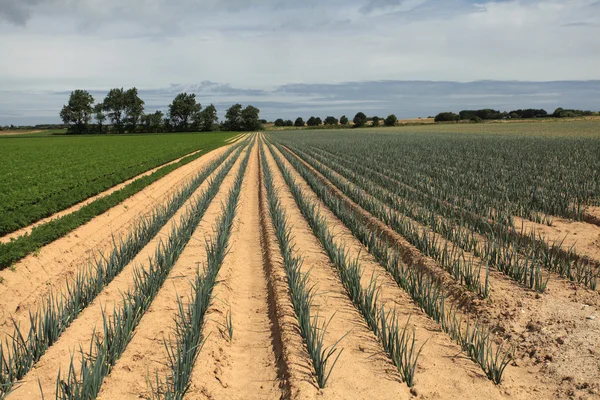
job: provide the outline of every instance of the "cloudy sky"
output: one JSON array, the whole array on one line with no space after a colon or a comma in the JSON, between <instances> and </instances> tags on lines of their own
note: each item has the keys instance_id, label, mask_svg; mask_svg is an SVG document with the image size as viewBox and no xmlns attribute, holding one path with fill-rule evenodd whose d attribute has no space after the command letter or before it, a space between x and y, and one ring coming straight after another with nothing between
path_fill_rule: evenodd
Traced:
<instances>
[{"instance_id":1,"label":"cloudy sky","mask_svg":"<svg viewBox=\"0 0 600 400\"><path fill-rule=\"evenodd\" d=\"M72 89L89 89L99 101L110 87L139 87L149 110L165 107L179 90L196 92L203 104L214 103L222 109L234 102L258 105L265 118L305 116L312 114L352 114L361 109L380 116L394 111L399 117L427 116L437 111L476 107L514 108L563 106L600 110L600 0L522 0L518 1L420 0L61 0L0 0L0 124L58 122L58 111Z\"/></svg>"}]
</instances>

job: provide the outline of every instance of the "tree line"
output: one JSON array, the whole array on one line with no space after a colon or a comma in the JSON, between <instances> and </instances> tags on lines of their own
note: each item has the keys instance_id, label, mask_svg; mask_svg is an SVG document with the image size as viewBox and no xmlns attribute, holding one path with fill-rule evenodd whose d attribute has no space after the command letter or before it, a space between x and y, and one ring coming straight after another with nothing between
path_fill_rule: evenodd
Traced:
<instances>
[{"instance_id":1,"label":"tree line","mask_svg":"<svg viewBox=\"0 0 600 400\"><path fill-rule=\"evenodd\" d=\"M305 122L302 117L298 117L293 123L292 120L283 120L281 117L273 122L276 127L302 127L306 126L310 127L327 126L349 126L349 120L344 114L339 120L333 116L328 116L323 120L319 117L312 116ZM388 126L396 126L397 118L393 113L384 119L377 116L368 117L362 112L358 112L352 120L354 127L363 127L367 125L370 120L371 122L371 126L376 127L383 125Z\"/></svg>"},{"instance_id":2,"label":"tree line","mask_svg":"<svg viewBox=\"0 0 600 400\"><path fill-rule=\"evenodd\" d=\"M469 110L462 110L457 114L453 112L441 112L435 116L435 122L445 122L465 120L469 120L475 122L479 122L485 120L518 119L545 118L556 118L579 117L596 115L597 113L587 110L581 110L557 108L551 115L545 109L520 109L507 112L503 112L491 109Z\"/></svg>"},{"instance_id":3,"label":"tree line","mask_svg":"<svg viewBox=\"0 0 600 400\"><path fill-rule=\"evenodd\" d=\"M203 109L201 104L197 102L195 94L181 93L177 95L169 106L166 114L159 110L152 113L144 113L145 102L139 97L138 91L136 87L129 89L117 88L111 89L102 102L96 103L94 97L86 90L76 90L71 92L69 100L60 112L61 119L68 127L68 132L76 134L103 133L132 133L143 132L148 133L171 132L207 132L220 130L231 131L253 131L262 129L262 124L259 118L259 109L250 105L244 107L240 104L233 104L226 112L224 123L219 123L216 107L212 103Z\"/></svg>"}]
</instances>

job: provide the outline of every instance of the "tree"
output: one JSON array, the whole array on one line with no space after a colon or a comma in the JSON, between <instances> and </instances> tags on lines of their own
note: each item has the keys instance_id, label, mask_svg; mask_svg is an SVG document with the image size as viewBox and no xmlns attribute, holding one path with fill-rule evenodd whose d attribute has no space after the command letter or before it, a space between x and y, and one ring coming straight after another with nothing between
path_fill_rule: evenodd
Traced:
<instances>
[{"instance_id":1,"label":"tree","mask_svg":"<svg viewBox=\"0 0 600 400\"><path fill-rule=\"evenodd\" d=\"M390 126L395 126L397 122L397 118L394 114L390 114L384 121L384 125L389 127Z\"/></svg>"},{"instance_id":2,"label":"tree","mask_svg":"<svg viewBox=\"0 0 600 400\"><path fill-rule=\"evenodd\" d=\"M356 127L363 127L367 122L367 116L362 112L358 112L355 116L353 120L355 128Z\"/></svg>"},{"instance_id":3,"label":"tree","mask_svg":"<svg viewBox=\"0 0 600 400\"><path fill-rule=\"evenodd\" d=\"M310 127L315 126L317 125L316 120L317 119L313 116L312 116L306 121L306 125Z\"/></svg>"},{"instance_id":4,"label":"tree","mask_svg":"<svg viewBox=\"0 0 600 400\"><path fill-rule=\"evenodd\" d=\"M104 129L103 125L107 117L104 111L103 104L99 103L94 106L94 116L97 123L97 125L99 133L103 133Z\"/></svg>"},{"instance_id":5,"label":"tree","mask_svg":"<svg viewBox=\"0 0 600 400\"><path fill-rule=\"evenodd\" d=\"M224 129L228 131L237 131L241 130L242 126L242 118L241 114L242 110L242 105L238 103L231 106L226 112L224 125Z\"/></svg>"},{"instance_id":6,"label":"tree","mask_svg":"<svg viewBox=\"0 0 600 400\"><path fill-rule=\"evenodd\" d=\"M217 108L212 104L208 105L201 113L201 125L200 127L201 131L208 132L212 131L217 130L218 121Z\"/></svg>"},{"instance_id":7,"label":"tree","mask_svg":"<svg viewBox=\"0 0 600 400\"><path fill-rule=\"evenodd\" d=\"M285 120L284 122L284 126L289 127L291 127L295 124L290 120Z\"/></svg>"},{"instance_id":8,"label":"tree","mask_svg":"<svg viewBox=\"0 0 600 400\"><path fill-rule=\"evenodd\" d=\"M378 127L380 124L380 118L378 116L374 116L373 118L372 116L372 126L374 127Z\"/></svg>"},{"instance_id":9,"label":"tree","mask_svg":"<svg viewBox=\"0 0 600 400\"><path fill-rule=\"evenodd\" d=\"M279 118L274 121L274 126L278 127L282 127L285 126L285 121L283 119Z\"/></svg>"},{"instance_id":10,"label":"tree","mask_svg":"<svg viewBox=\"0 0 600 400\"><path fill-rule=\"evenodd\" d=\"M127 125L127 129L131 132L135 132L140 119L143 114L144 110L144 106L145 102L139 97L137 88L134 87L126 91L124 95L125 97L125 122Z\"/></svg>"},{"instance_id":11,"label":"tree","mask_svg":"<svg viewBox=\"0 0 600 400\"><path fill-rule=\"evenodd\" d=\"M184 92L177 95L173 101L169 106L169 113L168 113L172 126L183 131L187 131L189 127L190 122L197 118L197 114L201 111L201 105L196 102L196 94L188 94Z\"/></svg>"},{"instance_id":12,"label":"tree","mask_svg":"<svg viewBox=\"0 0 600 400\"><path fill-rule=\"evenodd\" d=\"M324 124L327 125L337 125L338 123L338 119L332 116L327 116L324 121Z\"/></svg>"},{"instance_id":13,"label":"tree","mask_svg":"<svg viewBox=\"0 0 600 400\"><path fill-rule=\"evenodd\" d=\"M323 123L320 117L316 117L315 120L315 126L319 126L323 124Z\"/></svg>"},{"instance_id":14,"label":"tree","mask_svg":"<svg viewBox=\"0 0 600 400\"><path fill-rule=\"evenodd\" d=\"M68 104L64 105L60 113L60 117L65 124L74 124L74 126L68 129L74 133L82 134L87 132L89 123L93 109L94 98L89 92L82 90L76 90L71 93Z\"/></svg>"},{"instance_id":15,"label":"tree","mask_svg":"<svg viewBox=\"0 0 600 400\"><path fill-rule=\"evenodd\" d=\"M126 106L126 102L125 93L123 88L115 88L110 90L103 102L103 107L106 112L108 117L111 121L113 125L119 133L124 133L123 116Z\"/></svg>"},{"instance_id":16,"label":"tree","mask_svg":"<svg viewBox=\"0 0 600 400\"><path fill-rule=\"evenodd\" d=\"M300 117L299 117L295 120L294 125L296 127L303 127L305 125L304 120Z\"/></svg>"},{"instance_id":17,"label":"tree","mask_svg":"<svg viewBox=\"0 0 600 400\"><path fill-rule=\"evenodd\" d=\"M259 119L259 114L260 110L252 105L248 105L246 108L241 111L241 116L242 124L241 128L245 131L256 131L262 129L262 124Z\"/></svg>"},{"instance_id":18,"label":"tree","mask_svg":"<svg viewBox=\"0 0 600 400\"><path fill-rule=\"evenodd\" d=\"M452 112L442 112L435 116L434 122L442 122L457 121L461 120L459 115Z\"/></svg>"},{"instance_id":19,"label":"tree","mask_svg":"<svg viewBox=\"0 0 600 400\"><path fill-rule=\"evenodd\" d=\"M143 125L145 132L150 133L156 133L161 131L161 125L163 121L164 115L162 111L157 111L152 114L145 114L141 117L141 121Z\"/></svg>"},{"instance_id":20,"label":"tree","mask_svg":"<svg viewBox=\"0 0 600 400\"><path fill-rule=\"evenodd\" d=\"M349 121L347 117L344 114L340 119L340 124L345 125L347 125Z\"/></svg>"}]
</instances>

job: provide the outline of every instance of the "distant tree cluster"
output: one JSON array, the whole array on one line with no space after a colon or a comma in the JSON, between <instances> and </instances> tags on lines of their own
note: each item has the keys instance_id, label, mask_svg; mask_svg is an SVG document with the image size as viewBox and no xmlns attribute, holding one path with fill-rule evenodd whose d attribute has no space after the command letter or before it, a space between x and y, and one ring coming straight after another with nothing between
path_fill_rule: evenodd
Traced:
<instances>
[{"instance_id":1,"label":"distant tree cluster","mask_svg":"<svg viewBox=\"0 0 600 400\"><path fill-rule=\"evenodd\" d=\"M319 117L311 116L306 122L302 117L298 117L292 124L292 120L284 120L280 118L274 121L274 126L279 127L287 127L291 126L300 127L338 126L343 127L349 127L349 119L344 115L342 115L339 120L333 116L326 116L323 120ZM374 116L370 118L362 112L358 112L352 120L352 127L362 127L367 126L369 121L371 122L371 126L376 127L383 125L388 126L395 126L397 122L397 118L393 113L384 119Z\"/></svg>"},{"instance_id":2,"label":"distant tree cluster","mask_svg":"<svg viewBox=\"0 0 600 400\"><path fill-rule=\"evenodd\" d=\"M144 110L145 102L139 97L137 87L126 90L122 88L115 88L110 90L108 94L102 102L95 104L95 99L90 93L84 90L76 90L71 93L68 103L61 110L60 117L68 127L68 132L76 134L101 133L131 133L144 132L148 133L169 132L206 132L219 130L238 131L250 131L262 129L262 124L259 118L259 109L250 105L245 108L240 104L233 105L227 110L225 122L219 124L216 107L212 104L203 109L201 104L197 102L195 94L179 93L168 107L168 111L166 115L160 110L146 114ZM91 124L93 118L95 123Z\"/></svg>"},{"instance_id":3,"label":"distant tree cluster","mask_svg":"<svg viewBox=\"0 0 600 400\"><path fill-rule=\"evenodd\" d=\"M578 117L595 115L597 113L587 110L580 110L557 108L551 115L545 109L521 109L503 112L491 109L469 110L462 110L457 114L450 112L443 112L438 114L435 118L435 122L443 122L465 120L469 120L473 122L481 122L485 120L516 119L549 118L555 118Z\"/></svg>"}]
</instances>

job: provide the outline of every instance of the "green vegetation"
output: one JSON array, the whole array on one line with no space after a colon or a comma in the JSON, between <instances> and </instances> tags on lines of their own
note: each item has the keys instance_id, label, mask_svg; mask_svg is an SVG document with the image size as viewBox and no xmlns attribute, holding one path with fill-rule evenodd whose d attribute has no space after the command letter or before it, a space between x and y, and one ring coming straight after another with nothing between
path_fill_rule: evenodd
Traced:
<instances>
[{"instance_id":1,"label":"green vegetation","mask_svg":"<svg viewBox=\"0 0 600 400\"><path fill-rule=\"evenodd\" d=\"M182 135L124 136L41 138L30 139L18 138L0 138L0 149L11 156L2 165L0 173L6 177L1 184L4 191L0 191L0 225L3 233L8 233L79 202L157 165L179 156L202 148L201 152L184 158L176 163L165 166L151 174L136 180L121 189L94 201L75 212L36 227L29 235L22 236L11 242L0 244L0 268L5 268L26 255L62 236L126 199L177 168L190 162L205 153L223 145L234 134L212 134L202 135L180 134Z\"/></svg>"}]
</instances>

